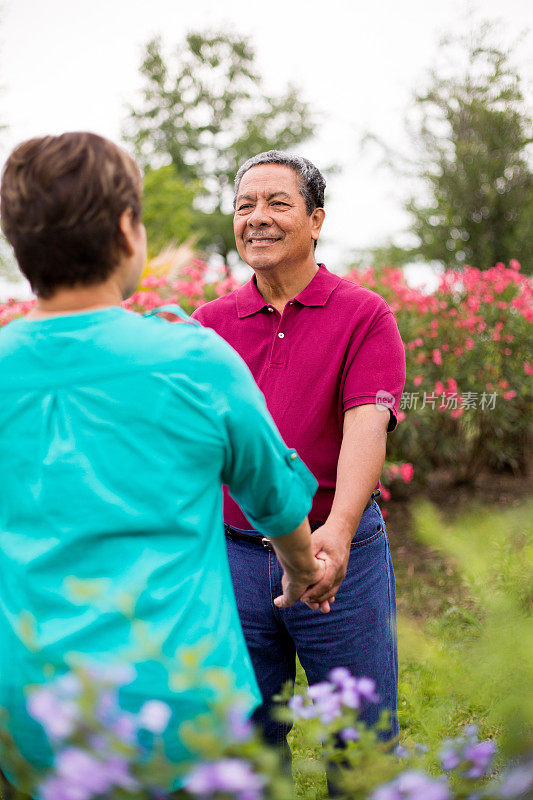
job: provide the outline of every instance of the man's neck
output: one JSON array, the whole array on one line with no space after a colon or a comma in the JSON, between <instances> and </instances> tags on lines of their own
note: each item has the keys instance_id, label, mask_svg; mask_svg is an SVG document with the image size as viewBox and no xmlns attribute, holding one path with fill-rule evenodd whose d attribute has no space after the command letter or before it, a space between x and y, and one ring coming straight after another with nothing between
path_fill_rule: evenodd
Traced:
<instances>
[{"instance_id":1,"label":"man's neck","mask_svg":"<svg viewBox=\"0 0 533 800\"><path fill-rule=\"evenodd\" d=\"M283 269L283 267L270 270L255 270L257 287L265 302L272 306L282 313L286 304L300 293L313 279L319 269L314 259L311 263L307 263L299 269Z\"/></svg>"}]
</instances>

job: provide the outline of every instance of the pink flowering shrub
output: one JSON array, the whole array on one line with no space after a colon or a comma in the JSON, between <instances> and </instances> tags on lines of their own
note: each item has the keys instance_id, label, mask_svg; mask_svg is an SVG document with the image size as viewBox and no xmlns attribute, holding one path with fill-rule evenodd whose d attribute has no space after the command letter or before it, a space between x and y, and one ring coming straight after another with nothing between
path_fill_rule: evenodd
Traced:
<instances>
[{"instance_id":1,"label":"pink flowering shrub","mask_svg":"<svg viewBox=\"0 0 533 800\"><path fill-rule=\"evenodd\" d=\"M528 419L531 412L531 377L533 370L530 346L531 336L533 281L520 273L518 261L511 261L509 266L500 263L485 272L470 266L463 271L448 270L442 275L438 289L430 294L408 286L400 269L387 268L379 272L371 268L350 273L349 278L383 295L396 316L406 351L407 379L400 409L398 430L389 438L388 457L393 461L407 461L413 465L415 480L421 483L434 468L445 468L456 482L472 482L484 465L499 469L526 470L529 447Z\"/></svg>"},{"instance_id":2,"label":"pink flowering shrub","mask_svg":"<svg viewBox=\"0 0 533 800\"><path fill-rule=\"evenodd\" d=\"M436 292L428 293L408 286L401 269L386 268L378 272L371 267L349 272L348 278L381 294L395 314L406 350L407 379L398 417L398 428L389 438L388 459L382 479L384 500L392 494L403 495L407 485L420 484L437 468L448 470L453 481L472 482L484 465L500 470L525 471L530 443L527 417L531 413L533 362L529 343L531 336L533 281L521 274L518 262L512 260L508 266L500 263L485 272L470 266L461 271L448 270L442 276ZM165 304L179 304L189 313L203 304L237 288L239 284L224 267L214 270L198 259L193 259L173 277L148 269L135 294L123 303L125 308L141 313ZM9 300L0 306L0 326L28 312L34 302Z\"/></svg>"}]
</instances>

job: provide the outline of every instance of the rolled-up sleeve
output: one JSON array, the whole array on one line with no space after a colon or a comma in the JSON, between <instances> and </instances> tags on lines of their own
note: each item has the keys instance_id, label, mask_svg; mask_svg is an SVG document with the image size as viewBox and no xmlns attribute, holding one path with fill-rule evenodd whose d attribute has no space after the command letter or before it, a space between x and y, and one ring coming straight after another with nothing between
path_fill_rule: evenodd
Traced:
<instances>
[{"instance_id":1,"label":"rolled-up sleeve","mask_svg":"<svg viewBox=\"0 0 533 800\"><path fill-rule=\"evenodd\" d=\"M209 331L216 343L224 369L217 386L217 399L226 435L226 453L222 479L254 527L269 536L274 537L288 534L298 526L310 511L313 497L318 485L315 479L294 450L285 445L267 408L263 397L246 365L233 349L215 334Z\"/></svg>"}]
</instances>

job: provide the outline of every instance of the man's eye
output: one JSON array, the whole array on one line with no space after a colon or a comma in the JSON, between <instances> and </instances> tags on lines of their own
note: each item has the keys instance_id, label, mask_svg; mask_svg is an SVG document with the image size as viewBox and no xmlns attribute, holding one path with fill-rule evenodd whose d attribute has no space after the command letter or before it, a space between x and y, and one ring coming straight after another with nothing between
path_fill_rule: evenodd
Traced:
<instances>
[{"instance_id":1,"label":"man's eye","mask_svg":"<svg viewBox=\"0 0 533 800\"><path fill-rule=\"evenodd\" d=\"M272 204L272 205L285 206L288 204L281 201L274 201Z\"/></svg>"},{"instance_id":2,"label":"man's eye","mask_svg":"<svg viewBox=\"0 0 533 800\"><path fill-rule=\"evenodd\" d=\"M239 206L237 210L239 211L246 210L252 207L251 204L245 204L247 205L243 205Z\"/></svg>"}]
</instances>

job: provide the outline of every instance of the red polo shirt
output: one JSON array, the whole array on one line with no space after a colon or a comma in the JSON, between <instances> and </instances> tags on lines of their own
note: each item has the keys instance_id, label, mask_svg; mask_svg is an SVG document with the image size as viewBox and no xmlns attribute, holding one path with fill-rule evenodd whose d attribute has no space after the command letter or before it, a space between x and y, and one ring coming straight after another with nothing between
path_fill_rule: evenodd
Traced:
<instances>
[{"instance_id":1,"label":"red polo shirt","mask_svg":"<svg viewBox=\"0 0 533 800\"><path fill-rule=\"evenodd\" d=\"M333 274L320 263L318 271L306 288L286 305L282 315L263 300L253 278L240 289L202 306L193 314L203 325L212 328L236 350L246 363L265 397L267 406L286 444L295 449L320 484L309 516L311 523L324 522L330 513L335 489L337 464L342 440L343 413L351 407L375 402L377 394L390 399L389 432L396 426L398 409L405 381L405 351L394 316L385 300L373 291ZM224 499L224 520L232 526L243 529L253 528L226 491Z\"/></svg>"}]
</instances>

